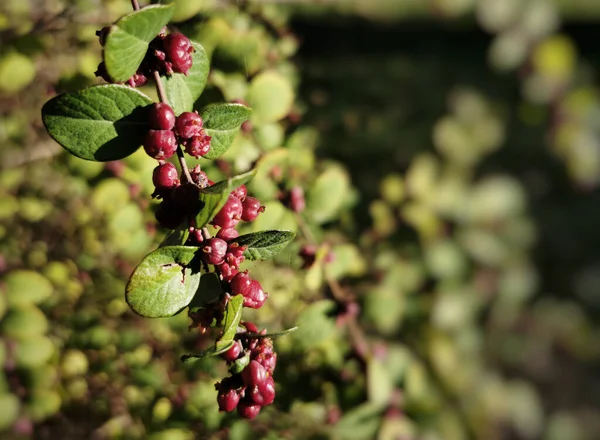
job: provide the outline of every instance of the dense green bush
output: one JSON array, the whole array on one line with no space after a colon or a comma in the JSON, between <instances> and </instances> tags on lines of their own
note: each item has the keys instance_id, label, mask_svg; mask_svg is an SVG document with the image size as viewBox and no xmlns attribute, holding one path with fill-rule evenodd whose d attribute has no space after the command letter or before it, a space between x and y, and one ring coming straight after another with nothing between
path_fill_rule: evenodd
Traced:
<instances>
[{"instance_id":1,"label":"dense green bush","mask_svg":"<svg viewBox=\"0 0 600 440\"><path fill-rule=\"evenodd\" d=\"M296 230L298 238L270 263L244 263L270 294L269 302L247 318L272 332L298 325L298 331L274 341L279 354L276 401L251 423L218 411L214 383L226 375L225 363L215 357L184 365L181 354L203 350L215 341L191 329L185 312L170 318L146 319L133 314L124 300L125 283L140 260L160 243L167 233L154 222L151 177L155 162L140 150L120 162L94 163L69 156L44 134L39 111L55 94L101 83L93 74L101 58L95 31L132 10L128 1L46 3L40 8L10 0L0 6L0 173L0 364L0 431L8 438L247 438L592 439L600 435L598 399L591 384L600 353L595 345L598 292L596 189L600 173L597 122L599 100L592 74L598 69L578 53L578 40L559 32L561 18L594 17L596 6L547 1L382 1L284 6L259 2L175 2L174 27L204 46L213 67L197 109L212 101L243 101L255 110L227 153L218 161L198 160L213 181L258 168L249 188L267 209L245 232L272 229ZM404 24L419 19L425 40L380 44L374 24L372 41L359 42L338 23L342 14ZM326 42L316 34L300 36L313 51L298 52L299 38L289 31L291 18L339 33ZM306 194L306 208L300 215L289 209L289 191L299 186ZM459 38L465 27L478 38ZM155 99L154 89L142 90Z\"/></svg>"}]
</instances>

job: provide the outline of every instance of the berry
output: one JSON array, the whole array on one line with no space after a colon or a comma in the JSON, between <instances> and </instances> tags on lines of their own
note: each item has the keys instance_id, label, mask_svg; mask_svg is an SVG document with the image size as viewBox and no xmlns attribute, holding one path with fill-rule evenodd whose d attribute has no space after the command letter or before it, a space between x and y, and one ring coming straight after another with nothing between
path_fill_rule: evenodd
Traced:
<instances>
[{"instance_id":1,"label":"berry","mask_svg":"<svg viewBox=\"0 0 600 440\"><path fill-rule=\"evenodd\" d=\"M254 419L260 412L261 406L256 404L251 401L241 400L237 407L238 414L242 417L248 419Z\"/></svg>"},{"instance_id":2,"label":"berry","mask_svg":"<svg viewBox=\"0 0 600 440\"><path fill-rule=\"evenodd\" d=\"M217 233L217 237L227 241L233 240L239 236L239 232L234 228L228 228L226 229L220 229Z\"/></svg>"},{"instance_id":3,"label":"berry","mask_svg":"<svg viewBox=\"0 0 600 440\"><path fill-rule=\"evenodd\" d=\"M171 189L179 185L179 177L177 168L172 163L166 162L156 167L153 172L152 180L155 187L160 190Z\"/></svg>"},{"instance_id":4,"label":"berry","mask_svg":"<svg viewBox=\"0 0 600 440\"><path fill-rule=\"evenodd\" d=\"M234 389L230 389L225 392L219 392L217 397L217 401L219 406L219 410L227 412L233 411L237 407L240 400L240 394Z\"/></svg>"},{"instance_id":5,"label":"berry","mask_svg":"<svg viewBox=\"0 0 600 440\"><path fill-rule=\"evenodd\" d=\"M241 272L234 276L230 283L230 289L232 294L235 295L240 294L244 296L248 295L250 292L252 280L247 272Z\"/></svg>"},{"instance_id":6,"label":"berry","mask_svg":"<svg viewBox=\"0 0 600 440\"><path fill-rule=\"evenodd\" d=\"M199 135L195 136L185 142L185 151L190 155L196 158L204 156L208 153L210 149L210 145L211 137L205 134L201 131Z\"/></svg>"},{"instance_id":7,"label":"berry","mask_svg":"<svg viewBox=\"0 0 600 440\"><path fill-rule=\"evenodd\" d=\"M255 220L260 212L264 211L264 207L261 206L260 201L253 197L246 197L243 203L243 210L241 215L241 219L245 221L251 221Z\"/></svg>"},{"instance_id":8,"label":"berry","mask_svg":"<svg viewBox=\"0 0 600 440\"><path fill-rule=\"evenodd\" d=\"M302 188L298 186L296 186L291 189L289 196L289 201L290 207L294 212L299 213L304 211L306 203L305 204L304 192Z\"/></svg>"},{"instance_id":9,"label":"berry","mask_svg":"<svg viewBox=\"0 0 600 440\"><path fill-rule=\"evenodd\" d=\"M167 57L172 66L172 71L180 73L187 74L192 65L192 61L191 54L194 50L189 39L182 34L178 33L173 33L166 36L163 41L164 50Z\"/></svg>"},{"instance_id":10,"label":"berry","mask_svg":"<svg viewBox=\"0 0 600 440\"><path fill-rule=\"evenodd\" d=\"M277 354L271 351L272 352L260 353L258 354L255 360L261 364L271 375L276 367L277 358Z\"/></svg>"},{"instance_id":11,"label":"berry","mask_svg":"<svg viewBox=\"0 0 600 440\"><path fill-rule=\"evenodd\" d=\"M232 191L231 194L232 195L236 197L241 201L243 202L245 199L247 195L247 187L244 185L242 185Z\"/></svg>"},{"instance_id":12,"label":"berry","mask_svg":"<svg viewBox=\"0 0 600 440\"><path fill-rule=\"evenodd\" d=\"M253 359L243 371L242 369L241 376L244 384L248 387L253 387L263 385L267 377L267 370L258 362Z\"/></svg>"},{"instance_id":13,"label":"berry","mask_svg":"<svg viewBox=\"0 0 600 440\"><path fill-rule=\"evenodd\" d=\"M175 124L176 118L174 112L171 107L167 104L162 102L158 102L153 104L150 109L149 117L151 128L159 130L172 130Z\"/></svg>"},{"instance_id":14,"label":"berry","mask_svg":"<svg viewBox=\"0 0 600 440\"><path fill-rule=\"evenodd\" d=\"M149 130L144 140L143 146L148 155L158 160L170 158L175 152L177 148L177 141L173 132L168 130Z\"/></svg>"},{"instance_id":15,"label":"berry","mask_svg":"<svg viewBox=\"0 0 600 440\"><path fill-rule=\"evenodd\" d=\"M252 308L257 309L261 307L264 303L268 297L268 295L262 288L259 282L255 280L252 280L250 286L248 293L244 295L244 307Z\"/></svg>"},{"instance_id":16,"label":"berry","mask_svg":"<svg viewBox=\"0 0 600 440\"><path fill-rule=\"evenodd\" d=\"M249 394L250 399L255 403L261 406L265 406L270 404L273 402L275 395L275 384L272 376L268 376L263 383L252 388L245 393Z\"/></svg>"},{"instance_id":17,"label":"berry","mask_svg":"<svg viewBox=\"0 0 600 440\"><path fill-rule=\"evenodd\" d=\"M237 197L230 195L227 201L223 207L212 220L213 225L218 226L224 229L228 229L234 227L239 221L242 215L243 210L242 203Z\"/></svg>"},{"instance_id":18,"label":"berry","mask_svg":"<svg viewBox=\"0 0 600 440\"><path fill-rule=\"evenodd\" d=\"M184 112L176 118L175 127L176 131L182 139L190 139L194 137L199 135L202 129L203 123L202 119L197 112Z\"/></svg>"},{"instance_id":19,"label":"berry","mask_svg":"<svg viewBox=\"0 0 600 440\"><path fill-rule=\"evenodd\" d=\"M100 62L98 66L96 71L94 73L96 77L100 77L106 81L106 82L111 83L113 82L112 78L109 76L104 62Z\"/></svg>"},{"instance_id":20,"label":"berry","mask_svg":"<svg viewBox=\"0 0 600 440\"><path fill-rule=\"evenodd\" d=\"M133 88L140 87L144 85L148 82L148 77L147 79L146 73L138 71L129 78L126 83L131 87Z\"/></svg>"},{"instance_id":21,"label":"berry","mask_svg":"<svg viewBox=\"0 0 600 440\"><path fill-rule=\"evenodd\" d=\"M258 328L254 323L250 322L243 322L242 324L246 329L248 332L253 333L259 333Z\"/></svg>"},{"instance_id":22,"label":"berry","mask_svg":"<svg viewBox=\"0 0 600 440\"><path fill-rule=\"evenodd\" d=\"M219 265L223 263L227 250L228 245L225 241L219 238L211 238L206 240L204 245L202 249L204 253L203 255L203 259L206 263L214 265Z\"/></svg>"},{"instance_id":23,"label":"berry","mask_svg":"<svg viewBox=\"0 0 600 440\"><path fill-rule=\"evenodd\" d=\"M208 186L209 182L210 182L205 172L201 171L201 169L200 165L196 165L193 169L190 170L190 174L194 183L198 184L199 186L203 188L207 186Z\"/></svg>"},{"instance_id":24,"label":"berry","mask_svg":"<svg viewBox=\"0 0 600 440\"><path fill-rule=\"evenodd\" d=\"M225 282L229 282L239 273L237 269L231 266L226 262L223 262L219 267L220 272L222 276L222 278Z\"/></svg>"},{"instance_id":25,"label":"berry","mask_svg":"<svg viewBox=\"0 0 600 440\"><path fill-rule=\"evenodd\" d=\"M162 226L168 229L175 229L184 221L185 217L184 213L178 210L168 201L163 201L158 207L156 212L155 217L158 223Z\"/></svg>"},{"instance_id":26,"label":"berry","mask_svg":"<svg viewBox=\"0 0 600 440\"><path fill-rule=\"evenodd\" d=\"M241 345L237 340L232 347L220 356L228 362L233 362L237 359L238 359L242 351L242 349Z\"/></svg>"}]
</instances>

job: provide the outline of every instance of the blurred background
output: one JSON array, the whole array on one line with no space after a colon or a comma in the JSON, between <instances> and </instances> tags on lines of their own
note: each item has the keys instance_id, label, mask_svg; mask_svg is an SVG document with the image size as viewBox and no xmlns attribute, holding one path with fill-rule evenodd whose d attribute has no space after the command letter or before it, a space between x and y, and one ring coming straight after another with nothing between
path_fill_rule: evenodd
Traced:
<instances>
[{"instance_id":1,"label":"blurred background","mask_svg":"<svg viewBox=\"0 0 600 440\"><path fill-rule=\"evenodd\" d=\"M0 438L5 439L256 439L591 440L600 438L600 228L600 96L598 87L600 2L589 0L175 0L174 28L202 44L213 59L208 88L198 103L243 100L255 109L252 119L221 161L199 161L213 181L248 169L260 158L258 174L248 189L268 208L251 229L296 229L298 239L274 261L247 264L271 296L265 307L247 317L272 332L299 324L300 330L274 342L279 355L276 402L251 423L217 411L215 384L228 373L219 358L183 366L180 354L204 348L211 340L189 330L186 313L167 319L144 319L132 314L124 300L124 287L134 267L166 235L154 223L151 175L155 162L139 152L120 162L92 163L67 155L47 136L41 122L40 107L55 94L103 83L93 75L102 56L95 31L132 10L126 0L4 0L0 6L0 291ZM294 186L305 189L307 209L296 215L285 202Z\"/></svg>"}]
</instances>

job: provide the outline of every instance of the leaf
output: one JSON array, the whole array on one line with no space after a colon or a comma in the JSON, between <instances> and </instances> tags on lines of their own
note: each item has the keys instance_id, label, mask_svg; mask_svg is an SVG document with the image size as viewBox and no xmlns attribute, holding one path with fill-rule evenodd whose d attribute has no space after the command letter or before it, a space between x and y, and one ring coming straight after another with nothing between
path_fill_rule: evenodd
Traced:
<instances>
[{"instance_id":1,"label":"leaf","mask_svg":"<svg viewBox=\"0 0 600 440\"><path fill-rule=\"evenodd\" d=\"M135 312L142 316L155 318L172 316L176 314L188 305L197 291L200 281L199 263L196 257L198 247L184 246L168 246L159 248L146 256L133 272L126 287L126 301Z\"/></svg>"},{"instance_id":2,"label":"leaf","mask_svg":"<svg viewBox=\"0 0 600 440\"><path fill-rule=\"evenodd\" d=\"M243 295L235 295L230 298L228 302L223 323L223 335L217 342L217 347L233 340L236 335L239 323L241 319L244 300Z\"/></svg>"},{"instance_id":3,"label":"leaf","mask_svg":"<svg viewBox=\"0 0 600 440\"><path fill-rule=\"evenodd\" d=\"M264 334L260 333L250 333L246 332L238 334L246 338L254 339L265 338L274 338L284 336L298 330L299 326L296 326L279 332L267 333Z\"/></svg>"},{"instance_id":4,"label":"leaf","mask_svg":"<svg viewBox=\"0 0 600 440\"><path fill-rule=\"evenodd\" d=\"M248 182L254 177L256 170L254 169L247 172L223 181L218 182L211 186L206 188L200 189L200 193L199 200L201 201L202 207L196 217L195 220L197 228L201 228L208 224L220 210L224 206L231 191Z\"/></svg>"},{"instance_id":5,"label":"leaf","mask_svg":"<svg viewBox=\"0 0 600 440\"><path fill-rule=\"evenodd\" d=\"M228 344L222 344L218 347L216 345L205 350L200 353L196 354L189 353L181 356L181 361L185 363L191 363L203 358L218 355L226 351L233 346L234 342L233 340L229 341L228 340Z\"/></svg>"},{"instance_id":6,"label":"leaf","mask_svg":"<svg viewBox=\"0 0 600 440\"><path fill-rule=\"evenodd\" d=\"M251 109L240 104L214 104L206 107L201 113L206 134L211 135L211 147L208 153L204 157L207 159L216 159L226 152L234 140L238 132L241 125L249 118L252 113Z\"/></svg>"},{"instance_id":7,"label":"leaf","mask_svg":"<svg viewBox=\"0 0 600 440\"><path fill-rule=\"evenodd\" d=\"M254 77L249 87L247 99L250 106L254 109L253 120L257 125L270 122L275 122L283 118L291 111L294 99L294 92L290 81L276 71L265 71Z\"/></svg>"},{"instance_id":8,"label":"leaf","mask_svg":"<svg viewBox=\"0 0 600 440\"><path fill-rule=\"evenodd\" d=\"M321 224L334 219L343 206L351 190L349 174L341 167L337 166L331 166L318 177L308 191L306 199L307 203L307 215L315 222Z\"/></svg>"},{"instance_id":9,"label":"leaf","mask_svg":"<svg viewBox=\"0 0 600 440\"><path fill-rule=\"evenodd\" d=\"M179 73L175 73L169 77L161 77L169 103L177 115L187 111L192 111L194 104L201 94L206 86L210 65L208 57L203 47L198 43L192 42L195 51L192 55L192 66L186 75Z\"/></svg>"},{"instance_id":10,"label":"leaf","mask_svg":"<svg viewBox=\"0 0 600 440\"><path fill-rule=\"evenodd\" d=\"M162 242L159 247L174 246L179 246L183 245L187 240L189 236L189 227L180 226L169 233Z\"/></svg>"},{"instance_id":11,"label":"leaf","mask_svg":"<svg viewBox=\"0 0 600 440\"><path fill-rule=\"evenodd\" d=\"M221 281L216 273L212 272L203 274L200 280L200 284L197 291L189 305L190 308L204 307L208 304L218 300L224 292Z\"/></svg>"},{"instance_id":12,"label":"leaf","mask_svg":"<svg viewBox=\"0 0 600 440\"><path fill-rule=\"evenodd\" d=\"M126 86L116 85L100 85L74 92L59 95L47 102L42 109L42 119L46 129L52 138L72 154L83 159L102 162L122 159L134 153L142 143L148 128L146 106L151 104L152 100L140 92Z\"/></svg>"},{"instance_id":13,"label":"leaf","mask_svg":"<svg viewBox=\"0 0 600 440\"><path fill-rule=\"evenodd\" d=\"M141 9L124 16L110 27L103 50L103 56L108 74L115 82L123 82L127 80L136 72L148 50L148 45L171 19L172 15L172 9L170 5L153 5Z\"/></svg>"},{"instance_id":14,"label":"leaf","mask_svg":"<svg viewBox=\"0 0 600 440\"><path fill-rule=\"evenodd\" d=\"M368 401L374 405L381 407L384 407L390 403L394 389L394 382L387 368L378 359L371 357L367 362L367 387Z\"/></svg>"},{"instance_id":15,"label":"leaf","mask_svg":"<svg viewBox=\"0 0 600 440\"><path fill-rule=\"evenodd\" d=\"M247 246L244 256L250 260L263 260L272 258L290 243L295 237L295 233L291 231L270 230L246 234L236 238L235 242L242 246Z\"/></svg>"}]
</instances>

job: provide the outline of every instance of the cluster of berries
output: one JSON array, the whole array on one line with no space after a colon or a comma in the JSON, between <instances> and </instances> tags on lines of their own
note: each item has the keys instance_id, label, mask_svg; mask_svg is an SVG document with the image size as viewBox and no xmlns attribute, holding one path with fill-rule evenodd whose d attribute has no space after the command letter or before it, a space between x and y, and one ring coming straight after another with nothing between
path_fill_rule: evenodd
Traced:
<instances>
[{"instance_id":1,"label":"cluster of berries","mask_svg":"<svg viewBox=\"0 0 600 440\"><path fill-rule=\"evenodd\" d=\"M237 408L238 413L242 418L253 419L258 415L262 407L271 404L275 397L275 386L273 378L273 374L276 364L277 356L273 349L272 340L266 337L245 338L243 334L227 352L220 355L225 359L232 374L215 385L218 392L217 401L221 411L230 412ZM259 335L257 327L253 323L245 322L244 326L248 332ZM264 330L260 333L265 334Z\"/></svg>"},{"instance_id":2,"label":"cluster of berries","mask_svg":"<svg viewBox=\"0 0 600 440\"><path fill-rule=\"evenodd\" d=\"M171 107L164 102L155 103L150 107L149 116L150 129L147 133L143 142L144 149L148 155L158 160L165 160L174 155L179 145L184 145L186 152L196 158L206 155L210 149L211 136L208 136L203 128L203 120L197 112L184 112L176 117ZM166 183L173 183L169 179Z\"/></svg>"},{"instance_id":3,"label":"cluster of berries","mask_svg":"<svg viewBox=\"0 0 600 440\"><path fill-rule=\"evenodd\" d=\"M178 73L187 74L192 65L192 55L194 49L189 39L184 35L180 33L174 33L168 34L161 32L149 45L148 50L140 66L134 75L125 82L132 87L139 87L146 84L153 71L157 71L162 75L170 76L174 73ZM114 82L108 74L104 62L101 62L95 75L110 83ZM104 45L107 35L110 31L111 27L106 27L96 33L98 35L101 45Z\"/></svg>"}]
</instances>

